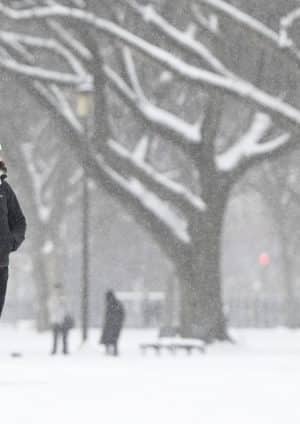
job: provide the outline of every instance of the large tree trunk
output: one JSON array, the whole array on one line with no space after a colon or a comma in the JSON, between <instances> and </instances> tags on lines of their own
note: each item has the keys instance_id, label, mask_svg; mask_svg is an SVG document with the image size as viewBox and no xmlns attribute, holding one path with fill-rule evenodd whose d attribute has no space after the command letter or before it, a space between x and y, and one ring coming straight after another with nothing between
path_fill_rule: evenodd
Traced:
<instances>
[{"instance_id":1,"label":"large tree trunk","mask_svg":"<svg viewBox=\"0 0 300 424\"><path fill-rule=\"evenodd\" d=\"M223 310L221 278L221 258L222 226L227 196L223 192L223 195L214 196L209 204L205 214L199 218L197 228L191 228L192 244L184 259L178 262L177 268L181 283L181 332L183 337L199 338L209 342L216 340L227 340L228 338L226 327L226 321Z\"/></svg>"}]
</instances>

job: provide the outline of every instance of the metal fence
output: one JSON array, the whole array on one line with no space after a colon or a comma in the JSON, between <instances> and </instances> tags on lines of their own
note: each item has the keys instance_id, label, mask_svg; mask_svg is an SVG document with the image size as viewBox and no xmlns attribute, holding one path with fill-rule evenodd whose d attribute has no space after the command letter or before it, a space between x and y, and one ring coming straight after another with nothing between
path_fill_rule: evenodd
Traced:
<instances>
[{"instance_id":1,"label":"metal fence","mask_svg":"<svg viewBox=\"0 0 300 424\"><path fill-rule=\"evenodd\" d=\"M230 326L237 327L249 327L264 328L280 326L285 326L288 322L295 327L300 327L300 299L296 299L293 301L293 305L287 305L283 298L277 297L260 298L239 297L228 299L225 303L225 312Z\"/></svg>"}]
</instances>

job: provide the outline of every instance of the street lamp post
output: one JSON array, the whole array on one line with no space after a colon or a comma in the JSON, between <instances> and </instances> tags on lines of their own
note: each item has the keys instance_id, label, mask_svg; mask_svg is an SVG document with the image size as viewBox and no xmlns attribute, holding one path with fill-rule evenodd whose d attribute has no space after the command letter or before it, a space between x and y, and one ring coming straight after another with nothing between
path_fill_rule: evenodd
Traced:
<instances>
[{"instance_id":1,"label":"street lamp post","mask_svg":"<svg viewBox=\"0 0 300 424\"><path fill-rule=\"evenodd\" d=\"M90 132L90 121L93 110L92 109L92 88L90 84L85 84L79 87L77 107L77 113L83 124L84 134L83 140L84 144L83 155L83 176L82 199L82 286L81 309L82 340L83 344L88 338L89 320L89 293L90 289L89 248L89 219L90 211L88 181L87 169L89 154Z\"/></svg>"}]
</instances>

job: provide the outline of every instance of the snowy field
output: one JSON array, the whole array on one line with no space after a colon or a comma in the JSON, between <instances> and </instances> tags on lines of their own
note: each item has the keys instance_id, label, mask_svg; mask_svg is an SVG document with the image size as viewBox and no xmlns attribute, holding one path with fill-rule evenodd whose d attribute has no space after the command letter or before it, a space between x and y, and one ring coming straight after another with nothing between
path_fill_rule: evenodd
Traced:
<instances>
[{"instance_id":1,"label":"snowy field","mask_svg":"<svg viewBox=\"0 0 300 424\"><path fill-rule=\"evenodd\" d=\"M274 330L241 330L232 332L238 342L236 345L217 345L209 348L205 355L195 354L188 356L181 354L175 357L166 353L158 357L154 354L141 355L138 348L139 343L154 338L152 331L125 331L121 343L122 356L118 358L106 358L97 344L98 331L92 332L89 344L79 350L79 334L73 333L71 341L72 355L52 357L48 354L50 347L50 334L39 335L25 327L17 329L1 325L0 330L0 376L1 422L7 424L95 424L155 424L249 424L300 424L300 331ZM22 352L22 357L12 357L11 352Z\"/></svg>"}]
</instances>

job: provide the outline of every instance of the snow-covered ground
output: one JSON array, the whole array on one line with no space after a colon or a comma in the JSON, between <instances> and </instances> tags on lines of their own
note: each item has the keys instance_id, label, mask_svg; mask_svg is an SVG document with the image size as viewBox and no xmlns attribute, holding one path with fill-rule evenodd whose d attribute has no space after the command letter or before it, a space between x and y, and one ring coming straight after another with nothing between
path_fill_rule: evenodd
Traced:
<instances>
[{"instance_id":1,"label":"snow-covered ground","mask_svg":"<svg viewBox=\"0 0 300 424\"><path fill-rule=\"evenodd\" d=\"M217 345L209 348L205 355L197 354L172 356L166 353L158 357L154 354L141 355L138 348L140 342L153 339L155 333L148 331L125 331L122 338L120 358L106 358L97 344L98 331L93 331L88 345L79 349L79 334L73 333L71 343L72 355L52 357L48 354L50 347L50 334L37 335L34 331L22 326L18 329L1 325L0 330L0 407L1 424L75 424L79 423L132 424L202 424L300 424L300 331L274 330L241 330L232 332L238 343L234 345ZM22 352L22 357L11 357L12 352Z\"/></svg>"}]
</instances>

